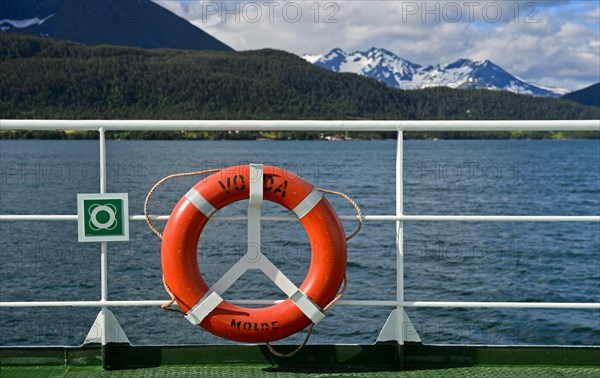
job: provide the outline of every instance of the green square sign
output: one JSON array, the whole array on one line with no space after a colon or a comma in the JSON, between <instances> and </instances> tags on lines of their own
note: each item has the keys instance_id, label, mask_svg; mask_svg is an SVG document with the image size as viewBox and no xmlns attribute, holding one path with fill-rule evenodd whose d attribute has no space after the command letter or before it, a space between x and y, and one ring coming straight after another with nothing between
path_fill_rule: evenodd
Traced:
<instances>
[{"instance_id":1,"label":"green square sign","mask_svg":"<svg viewBox=\"0 0 600 378\"><path fill-rule=\"evenodd\" d=\"M78 238L80 242L115 241L125 241L129 240L128 213L128 197L126 193L118 193L114 194L78 194Z\"/></svg>"}]
</instances>

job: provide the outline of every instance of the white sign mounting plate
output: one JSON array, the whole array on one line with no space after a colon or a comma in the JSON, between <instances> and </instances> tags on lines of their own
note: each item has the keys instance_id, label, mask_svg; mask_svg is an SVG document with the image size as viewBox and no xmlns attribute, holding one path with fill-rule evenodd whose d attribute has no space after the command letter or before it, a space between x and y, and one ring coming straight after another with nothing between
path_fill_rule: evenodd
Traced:
<instances>
[{"instance_id":1,"label":"white sign mounting plate","mask_svg":"<svg viewBox=\"0 0 600 378\"><path fill-rule=\"evenodd\" d=\"M129 241L129 226L128 193L112 193L108 194L77 194L78 221L78 242L94 242L125 241Z\"/></svg>"}]
</instances>

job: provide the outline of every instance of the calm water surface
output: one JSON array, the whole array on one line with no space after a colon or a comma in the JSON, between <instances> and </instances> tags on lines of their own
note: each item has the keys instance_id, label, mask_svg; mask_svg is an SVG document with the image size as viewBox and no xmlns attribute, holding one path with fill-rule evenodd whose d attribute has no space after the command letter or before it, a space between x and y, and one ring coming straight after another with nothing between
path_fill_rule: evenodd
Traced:
<instances>
[{"instance_id":1,"label":"calm water surface","mask_svg":"<svg viewBox=\"0 0 600 378\"><path fill-rule=\"evenodd\" d=\"M405 300L600 302L600 224L594 223L413 222L405 224ZM562 215L600 215L600 141L405 141L405 214ZM247 142L183 141L108 141L108 192L129 192L131 214L142 214L145 195L153 184L167 174L256 162L281 166L296 173L317 186L345 192L360 204L365 214L393 214L395 210L395 141L322 142L318 141ZM0 301L67 300L99 300L99 246L77 243L76 222L0 222ZM0 141L0 214L76 214L76 194L99 191L97 141L4 141ZM596 310L460 309L409 309L408 314L425 343L527 344L600 344L600 312ZM143 222L132 222L130 243L112 243L109 247L109 300L167 299L161 280L160 243ZM348 289L345 299L395 300L395 224L388 222L369 222L348 247ZM99 310L75 308L4 309L0 309L0 344L5 345L80 345ZM133 344L225 343L188 322L183 317L154 308L115 308L113 310ZM311 343L373 343L389 314L390 308L348 307L334 306L311 338ZM299 286L307 270L310 255L306 236L299 222L264 222L263 227L264 253ZM243 255L247 226L243 223L210 222L201 237L199 263L206 280L212 284ZM249 272L224 295L230 299L280 299L283 294L262 274ZM188 178L166 183L153 198L151 213L165 215L198 179ZM354 209L343 200L331 199L339 215L351 215ZM224 209L224 214L244 214L243 202ZM284 214L278 206L267 203L264 214ZM287 339L291 343L300 343L303 333ZM346 232L351 232L356 223L346 222Z\"/></svg>"}]
</instances>

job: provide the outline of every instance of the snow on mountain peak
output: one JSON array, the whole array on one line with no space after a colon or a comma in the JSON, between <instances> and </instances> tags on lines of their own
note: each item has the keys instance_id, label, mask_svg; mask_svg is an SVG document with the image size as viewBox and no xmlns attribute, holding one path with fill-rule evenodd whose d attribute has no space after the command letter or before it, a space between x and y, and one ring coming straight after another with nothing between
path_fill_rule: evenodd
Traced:
<instances>
[{"instance_id":1,"label":"snow on mountain peak","mask_svg":"<svg viewBox=\"0 0 600 378\"><path fill-rule=\"evenodd\" d=\"M46 21L54 16L54 13L42 19L36 17L28 19L18 20L4 19L0 20L0 27L2 27L4 32L12 27L22 29L27 28L34 25L42 25Z\"/></svg>"},{"instance_id":2,"label":"snow on mountain peak","mask_svg":"<svg viewBox=\"0 0 600 378\"><path fill-rule=\"evenodd\" d=\"M404 59L385 49L374 47L364 52L358 51L347 53L337 47L325 55L304 55L304 59L311 63L335 72L349 72L369 77L384 82L389 86L404 89L413 89L444 86L455 88L473 88L508 91L516 93L537 96L559 97L569 91L530 84L511 74L487 59L481 60L459 59L453 62L424 67Z\"/></svg>"},{"instance_id":3,"label":"snow on mountain peak","mask_svg":"<svg viewBox=\"0 0 600 378\"><path fill-rule=\"evenodd\" d=\"M399 87L403 81L411 80L413 75L420 66L403 59L388 50L377 48L372 48L367 51L356 51L351 53L347 53L337 47L325 55L304 55L304 59L311 63L336 72L349 72L371 77L384 82L393 87Z\"/></svg>"}]
</instances>

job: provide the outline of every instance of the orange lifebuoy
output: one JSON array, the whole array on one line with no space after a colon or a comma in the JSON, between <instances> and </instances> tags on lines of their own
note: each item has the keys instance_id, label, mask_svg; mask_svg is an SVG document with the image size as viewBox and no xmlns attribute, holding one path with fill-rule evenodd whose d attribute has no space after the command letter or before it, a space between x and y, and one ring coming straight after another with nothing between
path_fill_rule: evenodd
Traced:
<instances>
[{"instance_id":1,"label":"orange lifebuoy","mask_svg":"<svg viewBox=\"0 0 600 378\"><path fill-rule=\"evenodd\" d=\"M189 313L209 292L209 287L201 275L197 258L197 249L199 238L204 227L215 212L231 203L250 198L250 166L236 166L224 169L198 182L178 203L174 209L164 231L161 251L164 280L182 311ZM311 246L311 263L306 277L299 289L305 296L322 309L334 299L344 278L347 258L345 233L339 220L327 199L318 195L313 186L296 175L277 167L263 166L263 198L276 203L296 213L307 232ZM214 334L230 340L245 342L269 342L287 337L310 325L311 321L289 297L285 301L263 308L243 308L223 300L199 322L202 327ZM305 203L312 197L312 204Z\"/></svg>"}]
</instances>

